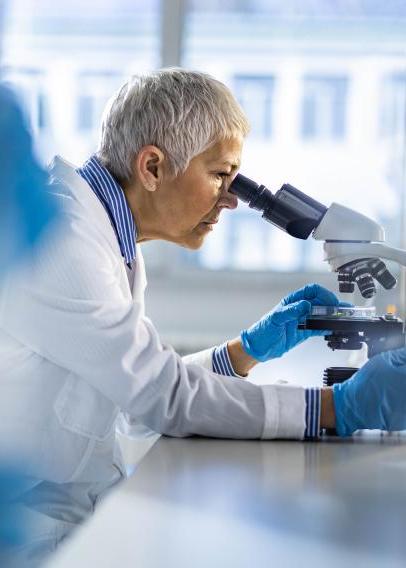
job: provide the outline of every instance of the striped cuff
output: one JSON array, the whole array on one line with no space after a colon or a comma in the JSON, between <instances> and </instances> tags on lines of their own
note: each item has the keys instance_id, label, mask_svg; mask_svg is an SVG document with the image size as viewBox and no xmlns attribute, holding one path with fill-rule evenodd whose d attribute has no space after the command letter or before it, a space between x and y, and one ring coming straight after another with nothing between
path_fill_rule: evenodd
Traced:
<instances>
[{"instance_id":1,"label":"striped cuff","mask_svg":"<svg viewBox=\"0 0 406 568\"><path fill-rule=\"evenodd\" d=\"M212 363L213 371L218 374L236 377L241 377L237 374L236 374L232 366L229 355L227 345L227 341L225 343L217 347L213 350L212 359Z\"/></svg>"},{"instance_id":2,"label":"striped cuff","mask_svg":"<svg viewBox=\"0 0 406 568\"><path fill-rule=\"evenodd\" d=\"M321 399L321 389L317 388L309 388L305 390L306 414L306 427L304 437L308 439L314 438L318 438L320 435L320 421Z\"/></svg>"}]
</instances>

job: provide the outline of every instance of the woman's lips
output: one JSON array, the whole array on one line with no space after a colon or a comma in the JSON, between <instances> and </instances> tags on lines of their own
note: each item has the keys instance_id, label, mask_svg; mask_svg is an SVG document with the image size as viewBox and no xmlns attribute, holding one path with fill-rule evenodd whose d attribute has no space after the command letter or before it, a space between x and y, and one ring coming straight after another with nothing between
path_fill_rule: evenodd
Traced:
<instances>
[{"instance_id":1,"label":"woman's lips","mask_svg":"<svg viewBox=\"0 0 406 568\"><path fill-rule=\"evenodd\" d=\"M204 221L199 224L209 231L211 231L214 229L214 225L218 223L218 219L213 219L215 220Z\"/></svg>"}]
</instances>

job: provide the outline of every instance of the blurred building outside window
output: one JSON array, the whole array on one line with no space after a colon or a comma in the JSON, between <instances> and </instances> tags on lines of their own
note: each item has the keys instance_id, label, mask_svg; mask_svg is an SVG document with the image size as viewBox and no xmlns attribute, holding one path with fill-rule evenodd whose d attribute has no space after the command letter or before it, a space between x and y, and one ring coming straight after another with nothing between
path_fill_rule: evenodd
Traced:
<instances>
[{"instance_id":1,"label":"blurred building outside window","mask_svg":"<svg viewBox=\"0 0 406 568\"><path fill-rule=\"evenodd\" d=\"M9 66L4 66L2 75L2 79L11 86L16 93L20 102L23 107L30 122L34 135L38 135L39 130L46 127L47 122L46 113L45 75L43 69L27 65L21 66Z\"/></svg>"},{"instance_id":2,"label":"blurred building outside window","mask_svg":"<svg viewBox=\"0 0 406 568\"><path fill-rule=\"evenodd\" d=\"M399 208L402 164L401 156L405 147L405 122L401 116L405 98L404 72L406 61L406 5L391 1L386 3L372 2L279 1L223 2L214 0L204 3L190 2L186 18L183 62L186 66L210 72L222 79L235 91L253 126L245 145L241 171L275 192L286 181L329 206L334 200L379 220L399 245ZM261 220L243 205L236 212L223 214L222 229L211 234L199 255L189 255L189 262L212 269L226 269L292 272L325 270L321 243L296 241ZM272 77L267 90L258 78ZM267 126L266 111L271 118ZM262 120L262 130L257 124Z\"/></svg>"},{"instance_id":3,"label":"blurred building outside window","mask_svg":"<svg viewBox=\"0 0 406 568\"><path fill-rule=\"evenodd\" d=\"M55 154L60 154L73 163L80 164L95 150L102 112L106 102L127 76L159 67L160 55L159 32L159 0L152 0L146 3L142 0L94 0L84 3L79 0L62 3L51 0L10 0L4 23L3 54L0 76L13 85L24 101L42 161L47 164Z\"/></svg>"},{"instance_id":4,"label":"blurred building outside window","mask_svg":"<svg viewBox=\"0 0 406 568\"><path fill-rule=\"evenodd\" d=\"M266 139L272 137L272 105L274 82L273 76L267 76L235 75L233 82L233 91L238 101L245 110L250 121L251 133L251 137Z\"/></svg>"},{"instance_id":5,"label":"blurred building outside window","mask_svg":"<svg viewBox=\"0 0 406 568\"><path fill-rule=\"evenodd\" d=\"M87 132L92 131L92 128L94 128L94 100L92 96L80 94L77 101L77 124L78 130Z\"/></svg>"},{"instance_id":6,"label":"blurred building outside window","mask_svg":"<svg viewBox=\"0 0 406 568\"><path fill-rule=\"evenodd\" d=\"M401 73L396 73L386 77L383 79L381 88L382 94L382 103L380 119L380 134L384 137L392 138L398 140L403 137L406 125L405 124L406 90L406 70Z\"/></svg>"},{"instance_id":7,"label":"blurred building outside window","mask_svg":"<svg viewBox=\"0 0 406 568\"><path fill-rule=\"evenodd\" d=\"M97 140L97 136L100 126L100 122L105 105L108 100L124 81L125 77L120 73L112 71L80 71L78 78L78 82L80 85L80 91L76 100L77 106L77 130L84 135L92 138L96 144Z\"/></svg>"},{"instance_id":8,"label":"blurred building outside window","mask_svg":"<svg viewBox=\"0 0 406 568\"><path fill-rule=\"evenodd\" d=\"M305 76L303 82L302 121L302 135L304 139L310 139L339 140L345 138L346 128L346 111L347 79L344 77L325 77Z\"/></svg>"}]
</instances>

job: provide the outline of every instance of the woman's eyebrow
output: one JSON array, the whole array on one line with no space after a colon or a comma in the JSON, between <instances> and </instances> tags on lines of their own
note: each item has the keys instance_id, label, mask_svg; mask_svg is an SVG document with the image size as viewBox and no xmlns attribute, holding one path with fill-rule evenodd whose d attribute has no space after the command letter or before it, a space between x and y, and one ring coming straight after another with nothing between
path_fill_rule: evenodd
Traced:
<instances>
[{"instance_id":1,"label":"woman's eyebrow","mask_svg":"<svg viewBox=\"0 0 406 568\"><path fill-rule=\"evenodd\" d=\"M216 161L215 163L218 165L231 167L232 170L237 169L240 167L240 164L237 160L237 162L226 160L224 161Z\"/></svg>"}]
</instances>

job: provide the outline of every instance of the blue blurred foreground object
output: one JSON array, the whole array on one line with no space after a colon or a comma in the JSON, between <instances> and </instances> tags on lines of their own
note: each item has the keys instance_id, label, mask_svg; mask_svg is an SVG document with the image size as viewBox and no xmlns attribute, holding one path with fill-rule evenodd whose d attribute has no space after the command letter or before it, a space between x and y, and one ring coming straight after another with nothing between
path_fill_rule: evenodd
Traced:
<instances>
[{"instance_id":1,"label":"blue blurred foreground object","mask_svg":"<svg viewBox=\"0 0 406 568\"><path fill-rule=\"evenodd\" d=\"M340 436L349 436L355 431L361 429L376 429L388 431L397 431L406 430L406 347L396 350L384 352L372 358L350 379L343 383L334 385L334 402L336 417L336 430Z\"/></svg>"},{"instance_id":2,"label":"blue blurred foreground object","mask_svg":"<svg viewBox=\"0 0 406 568\"><path fill-rule=\"evenodd\" d=\"M245 351L256 360L263 361L279 357L311 336L324 335L325 331L301 330L297 328L299 322L310 313L312 305L328 305L335 306L339 305L339 299L330 291L317 284L310 284L284 297L275 308L247 330L241 331L241 339Z\"/></svg>"},{"instance_id":3,"label":"blue blurred foreground object","mask_svg":"<svg viewBox=\"0 0 406 568\"><path fill-rule=\"evenodd\" d=\"M46 171L38 164L33 152L32 140L22 112L12 91L4 85L0 84L0 275L12 264L31 250L32 246L36 243L44 229L55 216L56 209L54 204L46 190L48 178Z\"/></svg>"},{"instance_id":4,"label":"blue blurred foreground object","mask_svg":"<svg viewBox=\"0 0 406 568\"><path fill-rule=\"evenodd\" d=\"M10 267L18 261L27 257L45 229L56 216L56 207L47 190L48 176L46 172L38 163L33 152L32 140L22 112L12 91L0 83L0 279ZM20 548L24 548L29 539L24 509L14 501L17 495L23 491L25 486L22 477L12 469L5 469L2 464L0 471L0 567L19 568L33 565L24 561L16 552Z\"/></svg>"},{"instance_id":5,"label":"blue blurred foreground object","mask_svg":"<svg viewBox=\"0 0 406 568\"><path fill-rule=\"evenodd\" d=\"M24 543L24 528L21 517L17 514L17 509L14 503L15 496L19 493L24 486L21 481L21 476L14 470L3 468L0 472L0 550L2 551L6 548ZM1 551L0 556L1 559Z\"/></svg>"},{"instance_id":6,"label":"blue blurred foreground object","mask_svg":"<svg viewBox=\"0 0 406 568\"><path fill-rule=\"evenodd\" d=\"M16 497L24 490L24 481L20 474L13 469L3 467L0 471L0 566L15 568L22 568L26 566L25 560L15 552L27 542L28 534L28 529L24 509L15 502Z\"/></svg>"}]
</instances>

